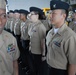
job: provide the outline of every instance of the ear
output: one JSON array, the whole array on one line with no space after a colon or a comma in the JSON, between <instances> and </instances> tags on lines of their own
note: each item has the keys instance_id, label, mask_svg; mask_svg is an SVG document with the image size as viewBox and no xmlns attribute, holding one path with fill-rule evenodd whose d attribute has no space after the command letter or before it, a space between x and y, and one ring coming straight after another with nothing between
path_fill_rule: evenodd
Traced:
<instances>
[{"instance_id":1,"label":"ear","mask_svg":"<svg viewBox=\"0 0 76 75\"><path fill-rule=\"evenodd\" d=\"M63 17L66 18L66 14L63 14Z\"/></svg>"}]
</instances>

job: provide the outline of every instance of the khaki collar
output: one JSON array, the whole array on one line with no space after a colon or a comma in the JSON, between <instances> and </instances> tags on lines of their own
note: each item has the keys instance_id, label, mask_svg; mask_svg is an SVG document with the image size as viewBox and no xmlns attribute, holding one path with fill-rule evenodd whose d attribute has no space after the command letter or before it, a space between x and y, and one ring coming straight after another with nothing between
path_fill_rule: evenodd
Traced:
<instances>
[{"instance_id":1,"label":"khaki collar","mask_svg":"<svg viewBox=\"0 0 76 75\"><path fill-rule=\"evenodd\" d=\"M66 31L64 30L68 27L66 23L64 23L59 29L57 33L57 34L61 35ZM54 33L54 28L50 31L53 36Z\"/></svg>"},{"instance_id":2,"label":"khaki collar","mask_svg":"<svg viewBox=\"0 0 76 75\"><path fill-rule=\"evenodd\" d=\"M63 33L64 32L65 32L66 27L67 29L67 24L65 22L61 27L60 29L59 27L58 34L62 35Z\"/></svg>"}]
</instances>

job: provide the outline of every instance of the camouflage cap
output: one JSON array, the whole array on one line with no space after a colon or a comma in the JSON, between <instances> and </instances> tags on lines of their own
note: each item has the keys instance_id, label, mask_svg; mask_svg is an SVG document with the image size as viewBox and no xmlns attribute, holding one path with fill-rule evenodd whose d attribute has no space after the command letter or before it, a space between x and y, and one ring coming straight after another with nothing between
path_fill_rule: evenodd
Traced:
<instances>
[{"instance_id":1,"label":"camouflage cap","mask_svg":"<svg viewBox=\"0 0 76 75\"><path fill-rule=\"evenodd\" d=\"M0 0L0 8L5 9L6 9L6 4L5 0Z\"/></svg>"}]
</instances>

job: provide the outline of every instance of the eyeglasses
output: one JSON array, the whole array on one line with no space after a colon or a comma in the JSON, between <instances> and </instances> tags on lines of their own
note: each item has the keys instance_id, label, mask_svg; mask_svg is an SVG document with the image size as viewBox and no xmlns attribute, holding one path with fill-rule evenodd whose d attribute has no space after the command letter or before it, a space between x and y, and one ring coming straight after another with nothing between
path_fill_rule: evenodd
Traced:
<instances>
[{"instance_id":1,"label":"eyeglasses","mask_svg":"<svg viewBox=\"0 0 76 75\"><path fill-rule=\"evenodd\" d=\"M6 13L2 13L1 15L0 13L0 18L2 19L6 19L7 16Z\"/></svg>"}]
</instances>

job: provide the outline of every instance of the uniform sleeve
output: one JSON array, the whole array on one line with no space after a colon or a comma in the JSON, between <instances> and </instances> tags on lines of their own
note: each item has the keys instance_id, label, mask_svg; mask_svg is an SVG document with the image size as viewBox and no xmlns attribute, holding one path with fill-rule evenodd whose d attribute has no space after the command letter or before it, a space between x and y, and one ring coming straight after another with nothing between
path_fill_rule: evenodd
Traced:
<instances>
[{"instance_id":1,"label":"uniform sleeve","mask_svg":"<svg viewBox=\"0 0 76 75\"><path fill-rule=\"evenodd\" d=\"M76 64L76 36L71 36L69 40L66 42L67 52L67 57L69 64Z\"/></svg>"},{"instance_id":2,"label":"uniform sleeve","mask_svg":"<svg viewBox=\"0 0 76 75\"><path fill-rule=\"evenodd\" d=\"M39 30L39 35L40 39L44 39L46 36L46 29L44 25L42 25L44 24L40 25Z\"/></svg>"},{"instance_id":3,"label":"uniform sleeve","mask_svg":"<svg viewBox=\"0 0 76 75\"><path fill-rule=\"evenodd\" d=\"M16 39L14 39L15 51L13 58L13 60L17 60L18 59L20 54L17 44Z\"/></svg>"}]
</instances>

